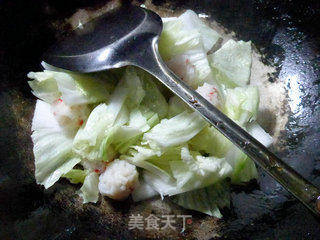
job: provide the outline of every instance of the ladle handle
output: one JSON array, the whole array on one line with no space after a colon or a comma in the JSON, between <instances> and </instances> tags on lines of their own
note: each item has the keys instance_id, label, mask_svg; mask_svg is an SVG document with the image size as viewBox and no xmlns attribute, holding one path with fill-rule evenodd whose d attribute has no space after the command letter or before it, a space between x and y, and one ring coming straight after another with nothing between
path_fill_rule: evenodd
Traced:
<instances>
[{"instance_id":1,"label":"ladle handle","mask_svg":"<svg viewBox=\"0 0 320 240\"><path fill-rule=\"evenodd\" d=\"M139 66L153 75L192 108L201 114L204 119L211 124L253 160L286 189L291 193L318 217L320 216L320 191L315 186L300 175L292 168L271 152L263 145L215 107L168 69L166 65L162 60L158 52L157 45L157 39L154 39L148 58L148 61L145 61Z\"/></svg>"}]
</instances>

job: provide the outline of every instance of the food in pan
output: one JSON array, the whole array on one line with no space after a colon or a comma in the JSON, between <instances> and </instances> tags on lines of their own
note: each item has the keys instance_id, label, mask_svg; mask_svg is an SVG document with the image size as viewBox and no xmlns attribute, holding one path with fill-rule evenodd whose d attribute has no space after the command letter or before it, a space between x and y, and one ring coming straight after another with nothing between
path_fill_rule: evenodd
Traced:
<instances>
[{"instance_id":1,"label":"food in pan","mask_svg":"<svg viewBox=\"0 0 320 240\"><path fill-rule=\"evenodd\" d=\"M97 202L100 195L122 201L131 195L134 201L140 201L158 195L169 198L181 206L202 212L212 216L221 217L219 209L230 205L230 184L244 184L257 176L256 167L250 159L196 113L191 110L178 97L171 94L149 74L135 67L129 67L91 74L81 74L63 71L43 62L44 72L32 72L28 74L30 86L34 95L38 98L32 124L32 139L34 144L35 168L36 181L48 188L61 178L67 178L72 183L81 185L79 193L83 203ZM229 40L221 45L221 36L214 30L208 26L192 11L188 10L179 17L163 19L164 28L159 41L160 54L171 70L209 101L265 145L269 146L272 142L272 137L264 131L256 121L259 102L259 93L258 88L249 84L252 58L251 42Z\"/></svg>"}]
</instances>

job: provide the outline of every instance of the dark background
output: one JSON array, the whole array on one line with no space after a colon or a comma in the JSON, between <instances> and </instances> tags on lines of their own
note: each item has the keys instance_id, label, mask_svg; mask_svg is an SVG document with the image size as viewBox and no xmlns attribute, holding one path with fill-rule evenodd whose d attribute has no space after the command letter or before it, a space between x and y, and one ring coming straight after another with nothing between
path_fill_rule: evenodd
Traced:
<instances>
[{"instance_id":1,"label":"dark background","mask_svg":"<svg viewBox=\"0 0 320 240\"><path fill-rule=\"evenodd\" d=\"M26 74L31 70L40 70L41 54L55 41L57 33L53 23L57 24L74 13L75 9L105 3L105 1L63 0L23 0L7 1L1 0L0 5L0 178L0 239L131 239L134 235L123 229L114 229L112 224L102 225L97 212L88 207L84 211L78 212L60 199L58 194L69 194L68 183L61 181L52 188L46 191L35 183L33 176L32 144L30 137L30 122L34 100L26 81ZM210 13L217 22L236 34L239 39L251 40L265 56L263 61L268 64L277 67L277 74L270 76L270 81L284 81L285 76L299 74L299 80L291 79L286 86L289 102L295 100L292 92L292 81L296 81L302 94L296 112L290 112L289 121L282 135L282 150L276 153L313 183L320 187L320 133L319 129L320 109L319 105L320 63L320 1L266 1L262 0L232 1L222 0L182 1L165 1L155 0L154 5L167 6L173 9L189 8L199 12ZM233 198L233 208L225 211L225 216L222 222L220 231L224 238L237 239L319 239L320 233L319 222L299 203L269 177L262 173L258 185L254 183L252 188L234 189ZM127 228L124 222L121 228ZM60 34L67 30L62 28Z\"/></svg>"}]
</instances>

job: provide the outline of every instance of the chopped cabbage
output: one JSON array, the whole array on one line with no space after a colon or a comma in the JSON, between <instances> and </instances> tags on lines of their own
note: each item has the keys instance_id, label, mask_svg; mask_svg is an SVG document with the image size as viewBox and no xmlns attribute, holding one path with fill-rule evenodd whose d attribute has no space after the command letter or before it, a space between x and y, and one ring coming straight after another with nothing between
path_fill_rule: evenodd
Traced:
<instances>
[{"instance_id":1,"label":"chopped cabbage","mask_svg":"<svg viewBox=\"0 0 320 240\"><path fill-rule=\"evenodd\" d=\"M166 100L158 88L154 81L158 81L148 73L141 70L136 70L139 78L140 78L142 86L144 90L144 97L141 102L140 106L143 113L144 114L148 113L154 115L152 114L157 114L160 119L164 118L167 116L168 110L168 104Z\"/></svg>"},{"instance_id":2,"label":"chopped cabbage","mask_svg":"<svg viewBox=\"0 0 320 240\"><path fill-rule=\"evenodd\" d=\"M165 149L167 150L164 153L156 149L153 149L148 146L134 146L128 151L127 155L121 155L120 158L129 162L154 174L160 178L166 181L172 179L171 169L169 162L180 158L181 147Z\"/></svg>"},{"instance_id":3,"label":"chopped cabbage","mask_svg":"<svg viewBox=\"0 0 320 240\"><path fill-rule=\"evenodd\" d=\"M62 177L75 184L83 184L78 193L85 203L98 201L100 193L111 198L122 200L132 193L133 201L140 201L158 195L167 196L181 206L220 218L222 216L219 209L230 205L230 184L243 184L258 176L256 166L252 161L217 130L211 126L178 97L171 94L148 73L134 67L130 67L91 74L80 74L67 71L43 63L44 72L29 72L29 84L34 95L38 98L32 123L32 138L34 146L36 182L48 188ZM259 93L257 88L249 85L251 62L251 42L229 40L219 49L208 56L209 50L218 48L220 35L200 20L195 12L188 10L178 18L164 19L164 29L159 41L159 52L171 70L192 87L210 103L217 107L268 148L272 143L272 138L256 121L259 103Z\"/></svg>"},{"instance_id":4,"label":"chopped cabbage","mask_svg":"<svg viewBox=\"0 0 320 240\"><path fill-rule=\"evenodd\" d=\"M237 122L241 125L245 125L243 124L256 120L259 103L259 95L258 88L253 86L249 86L245 87L239 87L232 89L226 89L226 100L224 108L224 112L227 116Z\"/></svg>"},{"instance_id":5,"label":"chopped cabbage","mask_svg":"<svg viewBox=\"0 0 320 240\"><path fill-rule=\"evenodd\" d=\"M187 31L191 31L195 30L199 32L199 35L201 39L201 41L206 52L207 52L212 49L213 45L214 46L221 36L215 31L202 21L195 12L191 10L187 10L186 12L182 14L179 18L181 22L183 22L185 30Z\"/></svg>"},{"instance_id":6,"label":"chopped cabbage","mask_svg":"<svg viewBox=\"0 0 320 240\"><path fill-rule=\"evenodd\" d=\"M115 133L114 136L113 144L115 145L115 150L121 153L125 153L129 148L132 145L139 141L142 136L143 133L148 131L150 128L147 118L143 116L140 110L138 109L134 109L130 114L128 124L126 125L120 126Z\"/></svg>"},{"instance_id":7,"label":"chopped cabbage","mask_svg":"<svg viewBox=\"0 0 320 240\"><path fill-rule=\"evenodd\" d=\"M162 196L169 195L174 195L207 186L227 177L231 174L232 169L229 163L223 159L220 159L212 157L204 157L197 152L190 152L187 147L167 149L167 152L161 153L149 148L136 146L134 151L132 152L132 156L123 156L123 159L137 166L145 169L143 176L146 182Z\"/></svg>"},{"instance_id":8,"label":"chopped cabbage","mask_svg":"<svg viewBox=\"0 0 320 240\"><path fill-rule=\"evenodd\" d=\"M205 157L197 152L190 152L186 146L181 149L181 161L171 161L170 164L171 170L176 181L177 187L185 190L183 192L188 191L202 187L208 186L215 183L221 179L227 177L231 173L232 169L228 162L227 163L224 159L220 159L212 157Z\"/></svg>"},{"instance_id":9,"label":"chopped cabbage","mask_svg":"<svg viewBox=\"0 0 320 240\"><path fill-rule=\"evenodd\" d=\"M218 50L209 56L209 59L216 79L219 83L228 87L244 86L248 84L250 76L252 60L251 51L251 42L235 41L231 39L227 42Z\"/></svg>"},{"instance_id":10,"label":"chopped cabbage","mask_svg":"<svg viewBox=\"0 0 320 240\"><path fill-rule=\"evenodd\" d=\"M168 60L174 56L181 54L188 50L196 48L200 46L201 48L201 40L199 32L195 28L191 31L185 31L183 23L178 17L175 21L169 21L164 23L163 28L159 42L159 51L161 55L164 60Z\"/></svg>"},{"instance_id":11,"label":"chopped cabbage","mask_svg":"<svg viewBox=\"0 0 320 240\"><path fill-rule=\"evenodd\" d=\"M204 49L205 53L209 51L219 39L220 35L211 28L201 21L201 20L196 13L190 10L188 10L178 18L172 18L168 21L164 21L163 31L159 43L159 50L162 57L166 60L170 58L175 55L181 54L187 50L193 49L200 46Z\"/></svg>"},{"instance_id":12,"label":"chopped cabbage","mask_svg":"<svg viewBox=\"0 0 320 240\"><path fill-rule=\"evenodd\" d=\"M171 118L183 112L187 111L191 112L190 108L188 107L186 103L182 102L184 101L177 96L175 95L169 99L168 116L170 118Z\"/></svg>"},{"instance_id":13,"label":"chopped cabbage","mask_svg":"<svg viewBox=\"0 0 320 240\"><path fill-rule=\"evenodd\" d=\"M214 217L221 218L222 216L221 212L220 212L219 208L230 207L230 189L229 185L226 181L222 181L215 184L204 188L183 193L172 197L171 200L184 208L198 211Z\"/></svg>"},{"instance_id":14,"label":"chopped cabbage","mask_svg":"<svg viewBox=\"0 0 320 240\"><path fill-rule=\"evenodd\" d=\"M93 161L98 160L109 161L113 159L116 151L123 153L132 145L139 140L143 133L149 130L151 126L155 125L158 121L158 113L163 116L167 114L167 103L158 108L157 105L151 105L151 100L158 101L158 104L166 100L164 98L151 81L151 79L146 77L140 78L133 68L127 68L125 74L110 97L109 104L104 103L97 106L91 113L86 123L78 132L74 140L74 151L83 157ZM150 91L146 95L146 89Z\"/></svg>"},{"instance_id":15,"label":"chopped cabbage","mask_svg":"<svg viewBox=\"0 0 320 240\"><path fill-rule=\"evenodd\" d=\"M226 155L225 159L226 159L231 166L232 166L233 170L231 177L231 182L234 184L242 184L258 177L258 173L255 165L253 161L245 154L240 150L237 147L233 146Z\"/></svg>"},{"instance_id":16,"label":"chopped cabbage","mask_svg":"<svg viewBox=\"0 0 320 240\"><path fill-rule=\"evenodd\" d=\"M58 86L56 81L53 77L51 72L45 71L43 72L31 72L28 74L28 78L33 79L33 81L28 81L29 85L32 89L32 93L37 97L42 100L46 102L51 103L57 100L62 95L59 91Z\"/></svg>"},{"instance_id":17,"label":"chopped cabbage","mask_svg":"<svg viewBox=\"0 0 320 240\"><path fill-rule=\"evenodd\" d=\"M91 173L87 175L81 188L80 189L79 194L82 199L83 199L83 203L93 202L94 203L98 201L99 197L99 191L98 187L99 181L99 177L97 173L93 172L91 172Z\"/></svg>"},{"instance_id":18,"label":"chopped cabbage","mask_svg":"<svg viewBox=\"0 0 320 240\"><path fill-rule=\"evenodd\" d=\"M233 184L242 184L258 177L258 173L255 165L253 161L249 157L236 147L233 144L226 156L227 161L232 165L234 169L231 178ZM247 131L255 138L268 148L273 142L272 137L263 130L260 125L255 122L248 124Z\"/></svg>"},{"instance_id":19,"label":"chopped cabbage","mask_svg":"<svg viewBox=\"0 0 320 240\"><path fill-rule=\"evenodd\" d=\"M34 119L32 123L32 140L34 145L33 150L35 158L35 175L37 183L41 184L48 188L54 184L63 175L69 172L75 165L81 161L79 157L72 153L72 139L65 135L59 125L56 121L49 104L37 99Z\"/></svg>"},{"instance_id":20,"label":"chopped cabbage","mask_svg":"<svg viewBox=\"0 0 320 240\"><path fill-rule=\"evenodd\" d=\"M149 185L144 181L143 182L139 182L141 183L136 187L132 193L132 197L133 201L137 202L154 197L155 196L159 194Z\"/></svg>"},{"instance_id":21,"label":"chopped cabbage","mask_svg":"<svg viewBox=\"0 0 320 240\"><path fill-rule=\"evenodd\" d=\"M109 161L113 158L113 154L108 154L113 151L107 147L111 144L108 140L113 136L116 129L115 124L121 125L127 122L128 118L125 108L121 111L121 105L117 108L112 108L115 103L111 102L109 106L104 103L97 106L91 113L87 121L84 125L84 127L80 128L74 139L73 144L73 151L75 152L84 158L91 161Z\"/></svg>"},{"instance_id":22,"label":"chopped cabbage","mask_svg":"<svg viewBox=\"0 0 320 240\"><path fill-rule=\"evenodd\" d=\"M177 146L185 143L188 141L203 129L207 124L201 117L198 113L194 112L192 113L184 112L174 117L169 119L163 119L158 125L154 126L151 130L144 134L144 139L150 144L156 147L163 148L167 148Z\"/></svg>"},{"instance_id":23,"label":"chopped cabbage","mask_svg":"<svg viewBox=\"0 0 320 240\"><path fill-rule=\"evenodd\" d=\"M34 95L43 100L49 103L51 103L56 100L61 96L62 100L69 105L76 105L83 104L94 103L107 100L109 96L109 86L108 82L93 77L88 74L79 74L44 70L44 72L36 72L38 73L30 72L28 75L29 78L33 79L33 81L29 81L29 85L33 90Z\"/></svg>"},{"instance_id":24,"label":"chopped cabbage","mask_svg":"<svg viewBox=\"0 0 320 240\"><path fill-rule=\"evenodd\" d=\"M84 183L84 181L87 175L87 172L85 170L77 169L73 169L71 170L67 173L63 175L63 177L68 179L71 183L76 184L80 183Z\"/></svg>"},{"instance_id":25,"label":"chopped cabbage","mask_svg":"<svg viewBox=\"0 0 320 240\"><path fill-rule=\"evenodd\" d=\"M201 21L193 11L189 10L177 18L164 22L163 30L159 42L159 50L160 54L170 69L174 71L180 78L188 83L192 87L196 88L206 82L216 85L216 83L207 57L207 53L219 39L220 35Z\"/></svg>"},{"instance_id":26,"label":"chopped cabbage","mask_svg":"<svg viewBox=\"0 0 320 240\"><path fill-rule=\"evenodd\" d=\"M218 130L211 126L207 126L209 127L206 127L194 137L189 141L190 147L196 151L197 151L212 155L213 156L220 158L224 157L232 145L233 144L218 131Z\"/></svg>"}]
</instances>

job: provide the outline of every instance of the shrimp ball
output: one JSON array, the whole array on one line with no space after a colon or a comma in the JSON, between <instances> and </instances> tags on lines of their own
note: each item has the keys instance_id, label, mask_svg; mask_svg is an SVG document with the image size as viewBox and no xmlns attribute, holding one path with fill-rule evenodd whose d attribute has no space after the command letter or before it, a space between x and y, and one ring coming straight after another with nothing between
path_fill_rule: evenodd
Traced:
<instances>
[{"instance_id":1,"label":"shrimp ball","mask_svg":"<svg viewBox=\"0 0 320 240\"><path fill-rule=\"evenodd\" d=\"M99 183L98 187L101 194L110 198L117 200L123 200L127 198L132 192L139 183L138 180L138 173L135 166L123 160L119 160L117 159L110 163L107 167L105 171L100 175L99 179Z\"/></svg>"}]
</instances>

